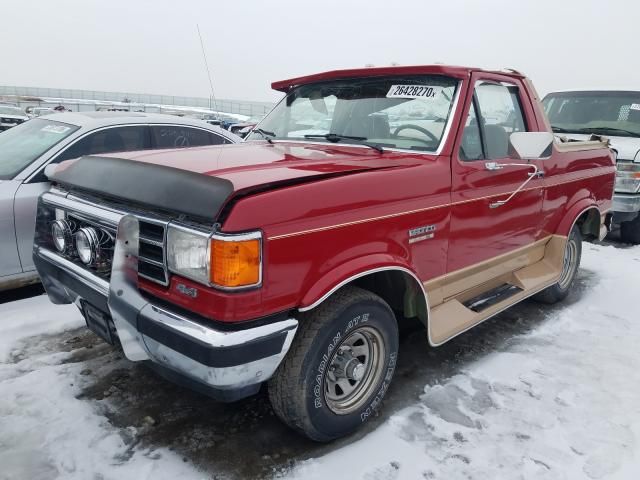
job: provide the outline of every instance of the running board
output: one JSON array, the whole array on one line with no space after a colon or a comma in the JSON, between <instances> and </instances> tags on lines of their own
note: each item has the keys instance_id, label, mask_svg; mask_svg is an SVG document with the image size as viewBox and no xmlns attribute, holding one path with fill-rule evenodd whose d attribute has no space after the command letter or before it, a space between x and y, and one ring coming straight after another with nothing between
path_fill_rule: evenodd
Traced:
<instances>
[{"instance_id":1,"label":"running board","mask_svg":"<svg viewBox=\"0 0 640 480\"><path fill-rule=\"evenodd\" d=\"M483 273L480 268L452 275L450 281L439 279L432 284L440 290L427 290L430 297L439 302L431 306L429 313L428 327L429 341L432 346L440 345L515 304L545 289L558 281L562 267L566 237L554 235L543 243L534 244L535 251L530 253L528 264L523 260L527 259L519 252L486 266ZM472 282L482 274L484 278L482 282ZM442 292L452 294L444 296ZM461 286L467 287L463 291Z\"/></svg>"},{"instance_id":2,"label":"running board","mask_svg":"<svg viewBox=\"0 0 640 480\"><path fill-rule=\"evenodd\" d=\"M489 291L470 299L463 303L465 307L477 313L481 312L496 304L506 300L514 295L523 291L523 289L517 286L505 283Z\"/></svg>"}]
</instances>

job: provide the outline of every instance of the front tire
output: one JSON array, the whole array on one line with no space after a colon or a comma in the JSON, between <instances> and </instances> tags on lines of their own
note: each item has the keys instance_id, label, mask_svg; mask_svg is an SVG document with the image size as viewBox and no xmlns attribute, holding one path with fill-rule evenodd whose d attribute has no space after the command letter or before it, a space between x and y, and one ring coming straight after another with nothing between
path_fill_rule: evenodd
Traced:
<instances>
[{"instance_id":1,"label":"front tire","mask_svg":"<svg viewBox=\"0 0 640 480\"><path fill-rule=\"evenodd\" d=\"M293 429L316 441L326 442L352 432L374 414L386 392L394 373L398 347L398 331L395 316L386 302L371 292L350 286L341 289L316 309L300 317L300 327L287 356L268 385L271 404L278 417Z\"/></svg>"},{"instance_id":2,"label":"front tire","mask_svg":"<svg viewBox=\"0 0 640 480\"><path fill-rule=\"evenodd\" d=\"M574 282L580 265L582 248L582 237L578 226L574 225L568 238L563 259L563 266L560 278L558 282L532 297L537 301L548 304L556 303L565 299L569 293Z\"/></svg>"},{"instance_id":3,"label":"front tire","mask_svg":"<svg viewBox=\"0 0 640 480\"><path fill-rule=\"evenodd\" d=\"M620 225L621 240L625 243L629 243L635 245L640 244L640 213L636 218L631 221L622 222Z\"/></svg>"}]
</instances>

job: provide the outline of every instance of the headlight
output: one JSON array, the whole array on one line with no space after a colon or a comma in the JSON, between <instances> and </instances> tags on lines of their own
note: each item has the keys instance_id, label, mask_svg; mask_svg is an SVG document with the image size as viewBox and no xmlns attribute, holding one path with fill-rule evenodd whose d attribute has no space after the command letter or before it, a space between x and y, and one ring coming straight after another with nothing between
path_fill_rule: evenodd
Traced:
<instances>
[{"instance_id":1,"label":"headlight","mask_svg":"<svg viewBox=\"0 0 640 480\"><path fill-rule=\"evenodd\" d=\"M51 230L53 245L59 253L67 253L72 245L72 225L65 220L60 219L53 222Z\"/></svg>"},{"instance_id":2,"label":"headlight","mask_svg":"<svg viewBox=\"0 0 640 480\"><path fill-rule=\"evenodd\" d=\"M618 161L617 166L615 189L616 192L631 193L637 193L640 189L640 164L636 163Z\"/></svg>"},{"instance_id":3,"label":"headlight","mask_svg":"<svg viewBox=\"0 0 640 480\"><path fill-rule=\"evenodd\" d=\"M75 235L76 250L79 257L82 262L87 265L91 265L94 264L99 256L99 243L100 245L98 234L94 228L90 227L83 227Z\"/></svg>"},{"instance_id":4,"label":"headlight","mask_svg":"<svg viewBox=\"0 0 640 480\"><path fill-rule=\"evenodd\" d=\"M209 235L192 230L170 225L167 234L167 262L169 270L175 273L205 284L209 284L209 259L210 237Z\"/></svg>"},{"instance_id":5,"label":"headlight","mask_svg":"<svg viewBox=\"0 0 640 480\"><path fill-rule=\"evenodd\" d=\"M262 280L262 236L260 232L254 232L236 235L218 234L211 235L182 227L170 225L167 234L167 262L170 271L204 284L226 289L234 289L251 287L260 285Z\"/></svg>"}]
</instances>

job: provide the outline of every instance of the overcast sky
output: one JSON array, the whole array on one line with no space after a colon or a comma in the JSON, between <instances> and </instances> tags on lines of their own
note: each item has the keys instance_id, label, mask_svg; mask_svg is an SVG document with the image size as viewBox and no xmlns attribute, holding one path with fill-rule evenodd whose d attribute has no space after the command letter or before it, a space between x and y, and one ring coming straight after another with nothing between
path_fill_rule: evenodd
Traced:
<instances>
[{"instance_id":1,"label":"overcast sky","mask_svg":"<svg viewBox=\"0 0 640 480\"><path fill-rule=\"evenodd\" d=\"M0 0L0 31L3 41L0 50L0 84L196 96L208 97L209 89L196 27L199 23L212 73L216 97L249 100L276 100L280 95L269 90L271 81L332 69L398 63L402 65L442 63L494 68L512 67L530 75L541 94L558 89L585 88L640 88L640 70L636 56L639 34L640 4L627 0L594 1L590 0L443 0L438 2L423 0L328 0L312 2L301 0L175 0Z\"/></svg>"}]
</instances>

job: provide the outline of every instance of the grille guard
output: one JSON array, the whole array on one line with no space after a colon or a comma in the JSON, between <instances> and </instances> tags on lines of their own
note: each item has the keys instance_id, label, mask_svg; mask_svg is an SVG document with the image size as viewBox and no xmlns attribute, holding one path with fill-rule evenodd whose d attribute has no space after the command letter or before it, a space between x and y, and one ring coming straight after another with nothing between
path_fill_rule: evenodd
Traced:
<instances>
[{"instance_id":1,"label":"grille guard","mask_svg":"<svg viewBox=\"0 0 640 480\"><path fill-rule=\"evenodd\" d=\"M112 264L112 270L109 288L108 305L124 351L127 358L133 361L148 360L149 356L145 348L142 336L131 323L128 319L137 319L137 315L149 302L144 299L138 290L138 263L139 223L137 219L131 215L126 215L119 221Z\"/></svg>"},{"instance_id":2,"label":"grille guard","mask_svg":"<svg viewBox=\"0 0 640 480\"><path fill-rule=\"evenodd\" d=\"M228 331L221 330L159 306L142 296L138 289L138 269L139 221L133 214L119 215L110 282L41 245L34 245L34 260L47 290L55 303L81 303L83 294L70 287L64 276L72 278L94 294L105 299L126 357L132 361L149 361L180 376L208 387L223 391L232 391L257 386L273 375L289 349L299 322L292 317L251 328ZM74 200L64 199L72 204L69 208L78 208ZM94 206L97 215L101 214L101 208Z\"/></svg>"}]
</instances>

